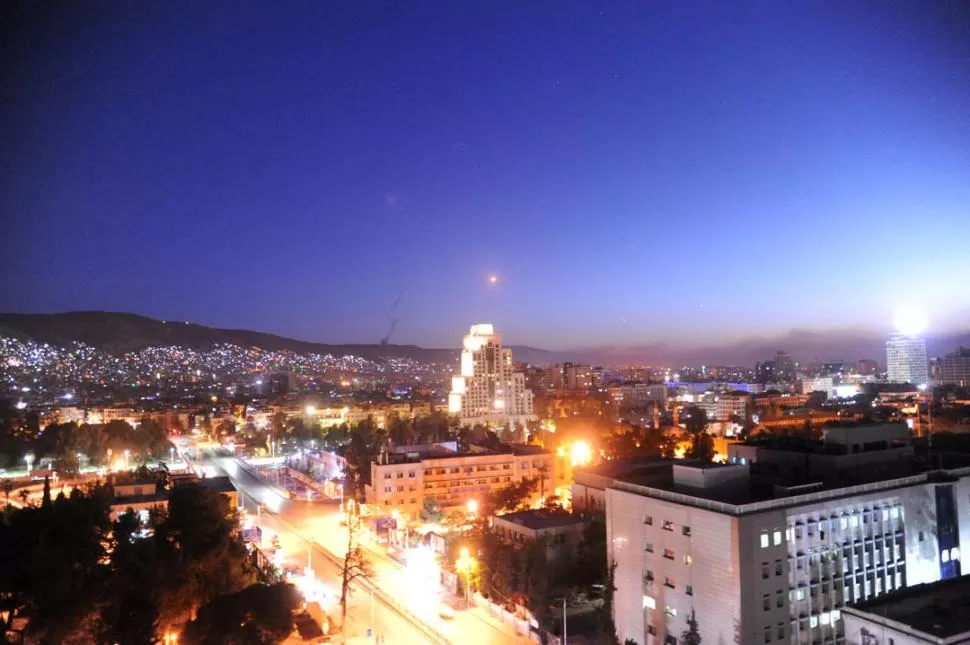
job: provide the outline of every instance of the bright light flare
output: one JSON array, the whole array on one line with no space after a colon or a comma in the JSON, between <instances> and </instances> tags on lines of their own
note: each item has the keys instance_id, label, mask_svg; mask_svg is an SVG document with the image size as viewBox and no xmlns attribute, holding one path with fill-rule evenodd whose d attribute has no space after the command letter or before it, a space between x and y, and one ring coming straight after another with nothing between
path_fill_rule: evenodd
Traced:
<instances>
[{"instance_id":1,"label":"bright light flare","mask_svg":"<svg viewBox=\"0 0 970 645\"><path fill-rule=\"evenodd\" d=\"M490 286L494 286L498 284L499 279L497 275L493 274L488 277L488 282Z\"/></svg>"},{"instance_id":2,"label":"bright light flare","mask_svg":"<svg viewBox=\"0 0 970 645\"><path fill-rule=\"evenodd\" d=\"M573 466L584 466L589 464L592 459L592 451L588 443L584 441L577 441L572 445L571 452L571 461Z\"/></svg>"},{"instance_id":3,"label":"bright light flare","mask_svg":"<svg viewBox=\"0 0 970 645\"><path fill-rule=\"evenodd\" d=\"M894 317L894 327L901 333L907 335L919 335L925 331L928 325L928 319L926 315L922 310L913 307L899 310Z\"/></svg>"}]
</instances>

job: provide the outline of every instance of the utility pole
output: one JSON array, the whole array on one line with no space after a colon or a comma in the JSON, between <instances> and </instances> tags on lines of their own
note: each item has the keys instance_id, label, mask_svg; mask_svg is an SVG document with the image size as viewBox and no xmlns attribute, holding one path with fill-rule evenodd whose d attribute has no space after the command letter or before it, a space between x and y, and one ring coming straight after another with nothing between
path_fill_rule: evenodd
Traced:
<instances>
[{"instance_id":1,"label":"utility pole","mask_svg":"<svg viewBox=\"0 0 970 645\"><path fill-rule=\"evenodd\" d=\"M375 602L373 589L372 586L370 590L371 602L371 632L373 636L375 645L378 643L378 638L376 630L375 611Z\"/></svg>"},{"instance_id":2,"label":"utility pole","mask_svg":"<svg viewBox=\"0 0 970 645\"><path fill-rule=\"evenodd\" d=\"M567 629L566 606L566 599L564 596L563 601L563 645L567 645Z\"/></svg>"}]
</instances>

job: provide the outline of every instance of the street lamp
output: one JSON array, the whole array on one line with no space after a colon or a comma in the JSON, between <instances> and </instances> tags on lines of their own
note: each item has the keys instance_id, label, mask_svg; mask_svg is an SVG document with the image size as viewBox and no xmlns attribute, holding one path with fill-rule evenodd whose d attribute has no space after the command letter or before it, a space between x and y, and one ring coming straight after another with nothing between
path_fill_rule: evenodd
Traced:
<instances>
[{"instance_id":1,"label":"street lamp","mask_svg":"<svg viewBox=\"0 0 970 645\"><path fill-rule=\"evenodd\" d=\"M465 576L465 591L466 607L470 605L470 581L472 573L477 567L477 560L471 556L467 547L462 547L460 551L460 556L455 563L457 571Z\"/></svg>"},{"instance_id":2,"label":"street lamp","mask_svg":"<svg viewBox=\"0 0 970 645\"><path fill-rule=\"evenodd\" d=\"M466 508L469 515L473 517L477 516L478 508L478 504L477 500L473 499L469 499L466 503Z\"/></svg>"}]
</instances>

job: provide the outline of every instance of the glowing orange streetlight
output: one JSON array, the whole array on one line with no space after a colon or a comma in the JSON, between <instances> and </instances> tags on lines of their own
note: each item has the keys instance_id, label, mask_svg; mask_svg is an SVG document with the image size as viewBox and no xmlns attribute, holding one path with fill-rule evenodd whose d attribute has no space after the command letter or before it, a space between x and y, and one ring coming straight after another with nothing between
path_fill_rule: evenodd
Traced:
<instances>
[{"instance_id":1,"label":"glowing orange streetlight","mask_svg":"<svg viewBox=\"0 0 970 645\"><path fill-rule=\"evenodd\" d=\"M468 514L472 516L476 516L478 511L478 504L477 500L473 499L469 499L466 503L466 507Z\"/></svg>"},{"instance_id":2,"label":"glowing orange streetlight","mask_svg":"<svg viewBox=\"0 0 970 645\"><path fill-rule=\"evenodd\" d=\"M467 547L460 548L460 557L455 561L456 570L461 574L465 576L465 592L466 606L470 605L470 579L472 574L477 568L477 560L471 556Z\"/></svg>"}]
</instances>

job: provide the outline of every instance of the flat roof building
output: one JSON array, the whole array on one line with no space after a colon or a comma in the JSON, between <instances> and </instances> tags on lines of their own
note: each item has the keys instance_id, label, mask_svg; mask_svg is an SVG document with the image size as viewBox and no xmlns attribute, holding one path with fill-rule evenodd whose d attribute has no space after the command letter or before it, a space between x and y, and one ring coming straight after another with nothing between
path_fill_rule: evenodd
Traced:
<instances>
[{"instance_id":1,"label":"flat roof building","mask_svg":"<svg viewBox=\"0 0 970 645\"><path fill-rule=\"evenodd\" d=\"M629 639L642 645L662 645L666 634L680 635L687 627L686 620L694 610L703 641L712 643L840 645L846 643L843 607L914 585L957 576L961 573L959 543L970 539L970 465L943 471L920 472L914 465L909 476L893 476L861 459L851 469L826 478L806 480L781 469L772 477L754 476L752 464L672 464L664 471L618 476L606 491L607 557L616 562L614 616L620 642ZM874 450L866 454L876 465L881 457Z\"/></svg>"},{"instance_id":2,"label":"flat roof building","mask_svg":"<svg viewBox=\"0 0 970 645\"><path fill-rule=\"evenodd\" d=\"M970 645L970 613L967 609L970 598L970 576L963 576L934 583L918 585L865 602L843 608L843 618L845 622L846 645Z\"/></svg>"}]
</instances>

